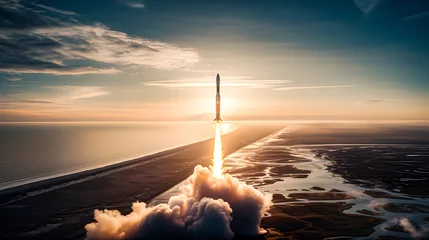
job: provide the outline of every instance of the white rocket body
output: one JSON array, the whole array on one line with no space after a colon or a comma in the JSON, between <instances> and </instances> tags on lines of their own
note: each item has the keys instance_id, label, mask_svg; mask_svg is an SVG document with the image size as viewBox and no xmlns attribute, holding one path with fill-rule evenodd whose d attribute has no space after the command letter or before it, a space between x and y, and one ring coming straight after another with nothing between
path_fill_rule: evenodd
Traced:
<instances>
[{"instance_id":1,"label":"white rocket body","mask_svg":"<svg viewBox=\"0 0 429 240\"><path fill-rule=\"evenodd\" d=\"M216 116L215 121L217 122L222 121L221 117L220 116L220 103L221 99L220 94L220 78L219 74L217 74L216 79Z\"/></svg>"}]
</instances>

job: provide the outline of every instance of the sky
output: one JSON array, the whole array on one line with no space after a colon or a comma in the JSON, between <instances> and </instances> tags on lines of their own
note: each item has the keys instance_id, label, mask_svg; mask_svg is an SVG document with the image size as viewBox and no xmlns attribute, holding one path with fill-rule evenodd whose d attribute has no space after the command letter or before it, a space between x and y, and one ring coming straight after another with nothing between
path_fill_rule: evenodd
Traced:
<instances>
[{"instance_id":1,"label":"sky","mask_svg":"<svg viewBox=\"0 0 429 240\"><path fill-rule=\"evenodd\" d=\"M429 2L425 0L309 0L234 1L118 0L0 0L0 122L107 121L212 121L215 116L215 79L218 72L221 77L222 115L223 120L429 120Z\"/></svg>"}]
</instances>

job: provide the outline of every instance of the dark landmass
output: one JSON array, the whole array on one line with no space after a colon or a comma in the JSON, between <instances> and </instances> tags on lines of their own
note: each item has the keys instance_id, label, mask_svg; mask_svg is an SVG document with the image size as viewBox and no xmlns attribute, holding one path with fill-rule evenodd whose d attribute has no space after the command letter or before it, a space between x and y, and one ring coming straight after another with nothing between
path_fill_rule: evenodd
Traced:
<instances>
[{"instance_id":1,"label":"dark landmass","mask_svg":"<svg viewBox=\"0 0 429 240\"><path fill-rule=\"evenodd\" d=\"M379 212L371 211L366 209L363 209L355 211L357 212L368 215L374 216L381 215L381 213Z\"/></svg>"},{"instance_id":2,"label":"dark landmass","mask_svg":"<svg viewBox=\"0 0 429 240\"><path fill-rule=\"evenodd\" d=\"M311 188L310 189L319 191L323 191L326 189L318 186L314 186Z\"/></svg>"},{"instance_id":3,"label":"dark landmass","mask_svg":"<svg viewBox=\"0 0 429 240\"><path fill-rule=\"evenodd\" d=\"M328 192L345 192L341 190L340 190L333 188L335 189L332 189Z\"/></svg>"},{"instance_id":4,"label":"dark landmass","mask_svg":"<svg viewBox=\"0 0 429 240\"><path fill-rule=\"evenodd\" d=\"M242 167L238 166L228 169L228 173L232 174L243 181L256 187L272 184L284 180L279 177L307 178L311 171L298 168L290 163L296 163L307 162L311 160L299 158L293 155L292 149L271 149L268 151L263 149L261 150L256 149L255 154L248 158L255 164L248 164ZM273 166L273 163L285 163L289 165Z\"/></svg>"},{"instance_id":5,"label":"dark landmass","mask_svg":"<svg viewBox=\"0 0 429 240\"><path fill-rule=\"evenodd\" d=\"M311 171L299 168L299 164L311 161L296 156L289 146L299 144L342 144L335 146L326 145L315 148L315 154L330 161L329 170L341 176L348 182L367 187L378 187L415 196L429 196L427 191L429 166L423 159L428 153L428 146L422 147L417 154L406 145L392 146L373 144L429 144L429 124L325 123L312 123L303 125L293 125L292 129L281 134L272 146L282 146L282 148L255 148L248 160L253 163L231 167L227 172L256 187L275 183L286 178L307 178ZM32 191L93 176L94 178L55 190L0 206L0 214L8 217L8 221L0 225L0 234L8 239L82 239L85 235L84 225L93 221L93 209L117 209L126 214L130 212L129 205L135 201L147 201L170 188L190 175L195 165L200 164L207 166L210 162L213 140L207 140L125 163L120 166L112 166L108 169L102 169L37 185ZM378 213L363 209L357 212L371 216L342 213L353 205L342 202L295 202L301 199L322 201L343 200L355 198L339 189L326 190L321 187L315 186L309 189L300 189L305 193L274 194L272 200L276 203L269 212L271 215L262 219L261 227L270 230L266 235L250 238L237 237L234 239L322 239L328 237L344 238L366 236L374 232L373 227L385 220L375 217ZM249 124L223 137L225 156L280 129L288 124ZM384 205L386 211L410 213L417 211L427 211L426 206L405 205L401 204L391 205ZM6 202L28 192L25 187L0 196L0 202ZM366 191L365 193L376 198L398 197L381 191ZM396 239L389 236L381 236L376 239ZM361 146L343 144L365 144ZM286 191L298 191L298 189L289 189Z\"/></svg>"},{"instance_id":6,"label":"dark landmass","mask_svg":"<svg viewBox=\"0 0 429 240\"><path fill-rule=\"evenodd\" d=\"M429 164L427 160L429 153L429 124L423 122L419 123L377 123L373 122L359 123L338 123L316 123L294 126L292 130L279 136L277 144L286 146L295 145L316 145L323 144L324 146L316 147L315 153L317 157L325 158L333 163L328 166L328 170L343 177L347 182L371 188L381 187L391 191L395 191L418 197L429 197L429 193L426 189L429 184ZM422 145L417 154L414 145ZM293 156L286 151L287 157L293 160ZM365 144L361 146L345 145L347 144ZM276 156L277 161L281 158ZM342 144L336 146L331 144ZM395 146L390 144L400 144ZM411 149L406 147L411 145Z\"/></svg>"},{"instance_id":7,"label":"dark landmass","mask_svg":"<svg viewBox=\"0 0 429 240\"><path fill-rule=\"evenodd\" d=\"M271 179L278 177L283 177L288 176L298 178L306 178L311 171L307 170L300 169L292 164L288 165L275 166L273 167L272 163L287 163L308 162L311 160L299 158L292 155L292 149L275 149L269 150L269 154L266 153L266 150L260 150L256 149L255 154L248 158L257 164L252 164L241 167L234 166L234 168L228 169L228 172L236 176L240 179L247 179L250 177L261 177L261 181L265 176Z\"/></svg>"},{"instance_id":8,"label":"dark landmass","mask_svg":"<svg viewBox=\"0 0 429 240\"><path fill-rule=\"evenodd\" d=\"M283 166L273 167L270 171L273 177L274 176L285 176L286 174L291 175L303 176L307 177L310 172L311 174L311 171L307 170L299 169L292 165L285 165Z\"/></svg>"},{"instance_id":9,"label":"dark landmass","mask_svg":"<svg viewBox=\"0 0 429 240\"><path fill-rule=\"evenodd\" d=\"M288 197L283 196L285 195L279 194L273 194L273 203L292 202L299 201L303 199L308 200L342 200L355 199L355 197L345 193L322 192L316 192L318 193L292 193L288 194Z\"/></svg>"},{"instance_id":10,"label":"dark landmass","mask_svg":"<svg viewBox=\"0 0 429 240\"><path fill-rule=\"evenodd\" d=\"M8 216L7 220L0 225L0 234L3 239L82 239L86 233L84 227L87 223L93 222L93 209L115 208L126 214L130 211L129 206L134 201L147 201L167 190L190 175L196 165L201 164L206 166L210 164L213 143L212 139L135 160L131 162L129 167L97 177L38 195L9 203L0 206L0 216ZM247 145L281 129L282 125L272 123L266 124L249 123L222 137L224 145L224 154L228 155ZM1 201L4 203L19 196L24 195L30 189L23 187L21 192L16 190L3 195ZM40 185L44 188L51 187L48 181ZM76 181L83 176L78 175L76 179L66 179ZM52 180L53 185L59 184L57 180Z\"/></svg>"},{"instance_id":11,"label":"dark landmass","mask_svg":"<svg viewBox=\"0 0 429 240\"><path fill-rule=\"evenodd\" d=\"M375 237L374 240L410 240L410 238L404 238L392 236L377 236L379 237Z\"/></svg>"},{"instance_id":12,"label":"dark landmass","mask_svg":"<svg viewBox=\"0 0 429 240\"><path fill-rule=\"evenodd\" d=\"M336 203L303 203L283 205L276 205L271 208L270 212L271 216L263 218L261 226L270 231L265 238L270 239L321 239L329 237L343 236L352 237L367 236L373 232L373 227L383 222L383 219L367 216L348 214L342 212L352 207L352 204L338 202Z\"/></svg>"},{"instance_id":13,"label":"dark landmass","mask_svg":"<svg viewBox=\"0 0 429 240\"><path fill-rule=\"evenodd\" d=\"M345 193L344 193L324 192L316 193L290 193L288 196L288 197L298 199L317 200L340 200L355 199L355 197Z\"/></svg>"},{"instance_id":14,"label":"dark landmass","mask_svg":"<svg viewBox=\"0 0 429 240\"><path fill-rule=\"evenodd\" d=\"M260 150L256 149L255 154L252 158L252 160L258 160L271 163L297 163L310 162L311 160L295 156L289 149L264 149Z\"/></svg>"},{"instance_id":15,"label":"dark landmass","mask_svg":"<svg viewBox=\"0 0 429 240\"><path fill-rule=\"evenodd\" d=\"M290 198L286 198L284 195L280 194L273 194L273 200L272 198L273 203L275 203L290 202L299 201L298 199Z\"/></svg>"},{"instance_id":16,"label":"dark landmass","mask_svg":"<svg viewBox=\"0 0 429 240\"><path fill-rule=\"evenodd\" d=\"M427 234L427 229L422 228L420 225L413 221L408 221L410 225L411 225L415 232L412 236L413 236L413 239L428 239L429 237ZM393 223L395 224L391 224L383 229L391 231L395 232L410 233L410 230L405 228L405 227L397 223Z\"/></svg>"},{"instance_id":17,"label":"dark landmass","mask_svg":"<svg viewBox=\"0 0 429 240\"><path fill-rule=\"evenodd\" d=\"M401 225L397 224L393 225L392 225L385 228L387 230L397 232L401 232L405 233L407 232ZM412 225L416 225L414 224L410 222Z\"/></svg>"},{"instance_id":18,"label":"dark landmass","mask_svg":"<svg viewBox=\"0 0 429 240\"><path fill-rule=\"evenodd\" d=\"M384 209L390 212L401 213L429 213L429 206L427 206L419 204L411 204L401 203L403 204L395 203L388 203L383 205L383 209Z\"/></svg>"},{"instance_id":19,"label":"dark landmass","mask_svg":"<svg viewBox=\"0 0 429 240\"><path fill-rule=\"evenodd\" d=\"M408 199L410 198L401 197L392 195L392 194L386 192L374 190L366 190L362 193L364 193L374 198L383 198L400 199Z\"/></svg>"},{"instance_id":20,"label":"dark landmass","mask_svg":"<svg viewBox=\"0 0 429 240\"><path fill-rule=\"evenodd\" d=\"M429 197L429 191L426 190L429 185L429 162L426 160L429 155L429 146L422 147L417 149L415 146L399 145L398 146L392 145L381 146L375 145L367 145L365 146L327 146L323 148L317 148L315 151L318 157L324 158L332 162L328 167L329 171L342 176L347 182L370 188L380 187L390 191L402 193L412 196L421 197ZM367 191L366 194L379 198L403 198L389 194L377 191Z\"/></svg>"},{"instance_id":21,"label":"dark landmass","mask_svg":"<svg viewBox=\"0 0 429 240\"><path fill-rule=\"evenodd\" d=\"M295 128L289 132L282 133L273 144L282 146L316 144L323 144L320 148L316 146L316 156L330 160L332 164L328 165L328 170L341 176L348 182L367 187L380 187L394 191L424 195L429 192L423 190L427 186L424 181L428 174L429 165L423 160L426 156L416 156L416 150L413 145L407 148L407 144L426 144L417 152L422 155L429 155L429 124L396 125L368 123L362 124L340 124L311 124ZM335 237L335 239L347 239L367 236L374 232L373 228L386 220L377 217L383 213L364 209L356 211L365 215L343 213L344 210L349 209L352 205L342 202L334 203L322 202L304 203L295 203L300 199L324 201L355 199L340 189L332 189L326 192L313 192L326 190L322 187L315 186L309 189L301 189L304 193L290 193L286 197L280 194L273 195L274 205L270 211L270 216L262 219L261 226L269 230L266 239L322 239L328 237ZM298 172L294 172L289 166L269 169L270 175L278 177L294 177L302 175L306 178L308 174L300 174L299 163L299 158L295 159L289 150L274 150L262 152L267 156L275 158L275 162L289 163L294 162L298 164L293 166ZM387 198L410 199L385 192L373 190L365 193L376 198ZM417 211L424 212L423 206L392 206L386 205L387 209L392 208L397 211L410 212ZM414 158L408 162L401 161L401 153L403 157ZM389 236L381 236L377 239L401 239ZM396 146L378 145L373 144L405 144ZM418 161L418 165L411 167L414 161ZM361 146L343 144L366 144ZM289 189L286 191L298 191L298 189ZM285 158L279 157L282 151ZM324 144L341 144L336 146ZM270 162L268 157L264 162ZM390 167L392 163L397 166ZM288 171L277 171L285 169Z\"/></svg>"},{"instance_id":22,"label":"dark landmass","mask_svg":"<svg viewBox=\"0 0 429 240\"><path fill-rule=\"evenodd\" d=\"M364 122L336 122L334 123L327 122L323 123L316 123L297 125L289 132L284 133L277 144L286 146L297 145L334 144L429 144L429 123L420 122L388 123Z\"/></svg>"}]
</instances>

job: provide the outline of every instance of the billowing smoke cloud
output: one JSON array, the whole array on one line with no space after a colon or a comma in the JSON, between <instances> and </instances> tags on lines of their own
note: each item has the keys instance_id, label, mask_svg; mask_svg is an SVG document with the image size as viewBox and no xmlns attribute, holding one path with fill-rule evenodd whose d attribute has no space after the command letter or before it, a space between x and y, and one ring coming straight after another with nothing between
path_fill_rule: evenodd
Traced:
<instances>
[{"instance_id":1,"label":"billowing smoke cloud","mask_svg":"<svg viewBox=\"0 0 429 240\"><path fill-rule=\"evenodd\" d=\"M85 227L87 231L87 239L208 239L232 239L234 235L245 236L253 236L266 232L259 227L261 218L271 205L272 195L264 194L252 187L227 174L219 179L214 177L210 169L200 166L196 166L192 175L187 179L187 183L181 187L182 194L170 198L168 204L160 204L151 208L144 203L137 202L133 204L131 213L125 216L116 210L95 210L95 222L89 224Z\"/></svg>"}]
</instances>

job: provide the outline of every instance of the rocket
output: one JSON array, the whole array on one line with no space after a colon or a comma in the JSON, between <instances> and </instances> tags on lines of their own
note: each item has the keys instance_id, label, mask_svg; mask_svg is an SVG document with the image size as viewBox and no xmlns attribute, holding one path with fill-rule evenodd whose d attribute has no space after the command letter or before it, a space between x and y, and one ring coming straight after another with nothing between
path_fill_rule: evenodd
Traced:
<instances>
[{"instance_id":1,"label":"rocket","mask_svg":"<svg viewBox=\"0 0 429 240\"><path fill-rule=\"evenodd\" d=\"M219 74L217 74L216 79L216 119L215 117L214 121L218 122L223 120L220 118L220 87L220 78Z\"/></svg>"}]
</instances>

